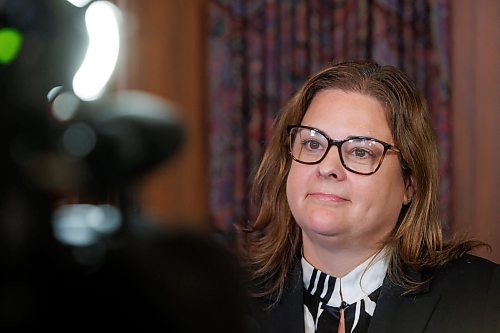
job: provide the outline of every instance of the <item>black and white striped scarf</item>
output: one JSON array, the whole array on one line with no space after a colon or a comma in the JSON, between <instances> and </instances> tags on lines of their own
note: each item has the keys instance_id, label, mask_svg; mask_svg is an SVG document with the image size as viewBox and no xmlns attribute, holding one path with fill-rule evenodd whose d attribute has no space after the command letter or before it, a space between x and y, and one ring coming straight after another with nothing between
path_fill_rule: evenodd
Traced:
<instances>
[{"instance_id":1,"label":"black and white striped scarf","mask_svg":"<svg viewBox=\"0 0 500 333\"><path fill-rule=\"evenodd\" d=\"M376 303L387 269L387 262L380 253L368 259L342 278L335 278L324 273L315 268L303 258L301 259L303 273L304 291L304 307L305 333L314 333L337 332L340 316L340 307L344 308L345 332L358 333L367 332L368 326L375 309Z\"/></svg>"}]
</instances>

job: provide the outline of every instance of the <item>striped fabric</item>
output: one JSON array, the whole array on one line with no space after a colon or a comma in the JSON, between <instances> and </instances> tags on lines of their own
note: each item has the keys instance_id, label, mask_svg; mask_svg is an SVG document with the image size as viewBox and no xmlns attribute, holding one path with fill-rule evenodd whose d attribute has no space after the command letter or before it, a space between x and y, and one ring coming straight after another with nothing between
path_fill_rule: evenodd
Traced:
<instances>
[{"instance_id":1,"label":"striped fabric","mask_svg":"<svg viewBox=\"0 0 500 333\"><path fill-rule=\"evenodd\" d=\"M377 300L387 269L387 264L382 255L378 255L370 258L342 278L333 277L315 268L302 257L302 263L304 290L304 311L305 333L316 333L337 332L340 316L340 308L344 308L345 326L345 332L352 332L356 333L367 332L370 320L375 310Z\"/></svg>"}]
</instances>

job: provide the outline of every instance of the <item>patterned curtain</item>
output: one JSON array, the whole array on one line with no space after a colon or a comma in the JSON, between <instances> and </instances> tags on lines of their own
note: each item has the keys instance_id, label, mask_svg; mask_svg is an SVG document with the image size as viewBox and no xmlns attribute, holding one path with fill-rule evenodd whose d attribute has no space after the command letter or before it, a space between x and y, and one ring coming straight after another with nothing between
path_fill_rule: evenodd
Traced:
<instances>
[{"instance_id":1,"label":"patterned curtain","mask_svg":"<svg viewBox=\"0 0 500 333\"><path fill-rule=\"evenodd\" d=\"M209 63L210 106L209 123L210 189L210 210L215 227L229 234L233 233L235 223L244 224L254 217L249 195L252 177L260 160L276 114L308 76L331 62L356 58L373 59L381 63L394 65L405 71L417 84L428 100L438 136L440 154L441 196L442 217L447 222L450 209L450 151L449 44L448 0L210 0Z\"/></svg>"}]
</instances>

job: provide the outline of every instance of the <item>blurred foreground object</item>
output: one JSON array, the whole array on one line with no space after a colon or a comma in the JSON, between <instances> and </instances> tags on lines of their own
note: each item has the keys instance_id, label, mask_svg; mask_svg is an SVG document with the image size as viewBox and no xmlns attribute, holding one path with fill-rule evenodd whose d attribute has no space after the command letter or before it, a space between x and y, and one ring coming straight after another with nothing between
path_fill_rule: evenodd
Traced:
<instances>
[{"instance_id":1,"label":"blurred foreground object","mask_svg":"<svg viewBox=\"0 0 500 333\"><path fill-rule=\"evenodd\" d=\"M86 188L98 189L115 188L121 184L127 184L149 171L164 161L171 158L182 146L184 139L183 129L176 109L166 101L156 96L141 91L120 91L113 94L107 94L93 101L82 101L70 93L64 91L54 98L52 110L53 116L61 122L58 128L60 135L55 143L68 164L77 168L80 185Z\"/></svg>"},{"instance_id":2,"label":"blurred foreground object","mask_svg":"<svg viewBox=\"0 0 500 333\"><path fill-rule=\"evenodd\" d=\"M0 331L24 331L34 329L78 330L83 329L159 329L170 332L243 332L244 299L242 282L238 266L226 248L206 235L175 233L157 229L141 216L133 215L130 189L136 180L160 164L173 158L183 144L183 128L172 105L158 97L139 91L104 92L92 99L82 99L72 88L73 78L83 60L84 46L89 40L84 28L84 15L93 4L106 1L91 1L79 8L64 0L0 0L0 143L3 168L0 179ZM61 205L67 196L82 193L104 201L116 193L116 205L87 203Z\"/></svg>"}]
</instances>

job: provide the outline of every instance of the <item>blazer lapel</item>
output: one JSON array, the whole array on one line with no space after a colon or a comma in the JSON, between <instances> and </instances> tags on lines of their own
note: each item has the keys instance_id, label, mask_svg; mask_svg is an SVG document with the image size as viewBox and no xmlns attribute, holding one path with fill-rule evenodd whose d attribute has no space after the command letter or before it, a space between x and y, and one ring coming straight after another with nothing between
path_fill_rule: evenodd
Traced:
<instances>
[{"instance_id":1,"label":"blazer lapel","mask_svg":"<svg viewBox=\"0 0 500 333\"><path fill-rule=\"evenodd\" d=\"M298 288L288 295L289 299L284 299L277 305L268 321L267 326L270 332L304 333L304 320L302 288ZM300 291L300 294L296 291Z\"/></svg>"},{"instance_id":2,"label":"blazer lapel","mask_svg":"<svg viewBox=\"0 0 500 333\"><path fill-rule=\"evenodd\" d=\"M424 332L426 326L440 298L440 294L434 292L430 292L428 283L417 292L402 296L403 289L393 284L386 279L383 285L368 332L373 333L403 332L408 333L419 333Z\"/></svg>"},{"instance_id":3,"label":"blazer lapel","mask_svg":"<svg viewBox=\"0 0 500 333\"><path fill-rule=\"evenodd\" d=\"M275 332L298 333L304 333L304 319L303 296L302 271L300 264L294 266L289 277L286 282L282 296L278 304L274 305L270 310L264 312L261 321L263 332Z\"/></svg>"}]
</instances>

